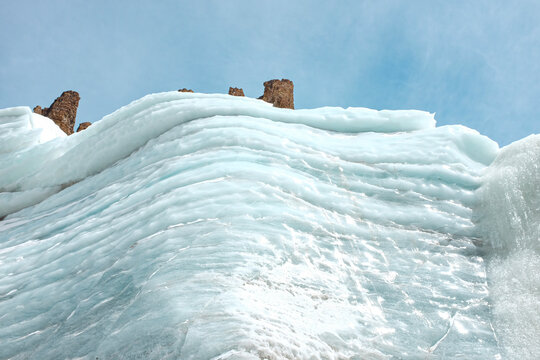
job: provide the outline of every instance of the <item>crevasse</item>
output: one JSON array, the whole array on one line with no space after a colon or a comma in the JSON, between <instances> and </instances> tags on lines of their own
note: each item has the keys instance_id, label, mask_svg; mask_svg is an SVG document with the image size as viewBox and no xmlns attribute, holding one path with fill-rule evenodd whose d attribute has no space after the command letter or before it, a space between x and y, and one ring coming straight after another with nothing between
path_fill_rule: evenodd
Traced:
<instances>
[{"instance_id":1,"label":"crevasse","mask_svg":"<svg viewBox=\"0 0 540 360\"><path fill-rule=\"evenodd\" d=\"M500 256L499 230L490 226L500 207L515 206L519 198L504 203L489 194L513 191L513 185L498 189L496 175L508 150L499 151L496 143L463 126L436 127L432 114L418 111L376 111L362 108L278 109L258 100L228 96L171 92L149 95L107 116L80 133L64 138L47 119L37 118L26 108L0 109L0 137L0 216L6 216L0 223L0 359L55 359L59 358L108 359L380 359L457 358L484 359L516 356L514 339L522 331L537 331L509 321L503 298L511 281L499 271L510 266ZM523 203L528 210L518 211L522 226L538 226L537 200ZM534 194L535 173L514 180ZM534 307L539 295L533 289L525 296ZM529 355L535 354L535 337L528 338ZM538 143L535 137L521 146L529 150ZM513 233L500 237L510 245Z\"/></svg>"}]
</instances>

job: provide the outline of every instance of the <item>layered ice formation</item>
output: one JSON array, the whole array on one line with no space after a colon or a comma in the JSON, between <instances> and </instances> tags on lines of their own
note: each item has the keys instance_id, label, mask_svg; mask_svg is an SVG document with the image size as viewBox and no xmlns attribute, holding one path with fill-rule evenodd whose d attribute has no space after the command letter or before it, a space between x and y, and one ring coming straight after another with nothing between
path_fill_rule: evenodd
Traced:
<instances>
[{"instance_id":1,"label":"layered ice formation","mask_svg":"<svg viewBox=\"0 0 540 360\"><path fill-rule=\"evenodd\" d=\"M492 302L493 323L510 359L538 359L540 355L540 136L535 134L503 148L493 163L485 173L479 195L481 207L479 212L478 226L482 231L487 246L491 247L487 257L488 278Z\"/></svg>"},{"instance_id":2,"label":"layered ice formation","mask_svg":"<svg viewBox=\"0 0 540 360\"><path fill-rule=\"evenodd\" d=\"M539 137L531 137L499 151L497 143L463 126L436 127L432 114L418 111L376 111L362 108L278 109L259 100L229 96L172 92L149 95L103 118L84 131L65 138L44 118L34 116L28 108L0 109L0 218L0 289L0 359L429 359L462 358L470 359L535 358L539 353L539 321Z\"/></svg>"}]
</instances>

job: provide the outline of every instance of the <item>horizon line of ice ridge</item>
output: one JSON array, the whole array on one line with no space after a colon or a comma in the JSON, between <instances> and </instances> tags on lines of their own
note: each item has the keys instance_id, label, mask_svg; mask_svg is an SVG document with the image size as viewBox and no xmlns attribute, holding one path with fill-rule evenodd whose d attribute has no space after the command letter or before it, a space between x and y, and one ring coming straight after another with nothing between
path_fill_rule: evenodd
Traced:
<instances>
[{"instance_id":1,"label":"horizon line of ice ridge","mask_svg":"<svg viewBox=\"0 0 540 360\"><path fill-rule=\"evenodd\" d=\"M18 203L24 198L25 206L32 205L28 198L36 198L38 202L65 186L81 180L88 176L98 173L117 161L130 155L151 139L161 135L176 126L200 119L218 116L245 116L255 118L262 118L281 123L297 124L323 130L350 134L367 132L382 133L410 132L416 130L435 129L434 114L415 110L385 110L379 111L363 108L333 108L329 107L307 110L295 110L275 108L270 104L257 99L237 97L221 94L182 93L174 91L147 95L123 107L108 115L83 132L67 137L50 141L0 156L0 199L7 196L8 201ZM480 138L475 131L471 130L472 135L460 136L461 148L468 147L485 148L486 138L476 144ZM468 156L475 152L464 149ZM12 155L17 157L18 161L12 161ZM489 159L493 151L487 151ZM30 190L40 193L29 194Z\"/></svg>"},{"instance_id":2,"label":"horizon line of ice ridge","mask_svg":"<svg viewBox=\"0 0 540 360\"><path fill-rule=\"evenodd\" d=\"M166 103L177 100L195 100L201 101L212 100L222 100L228 103L238 103L239 107L232 107L239 112L216 113L215 115L261 117L278 122L297 123L324 130L348 133L371 132L382 132L386 133L421 130L436 127L435 113L419 110L376 110L364 107L346 107L348 108L326 106L312 109L287 109L277 108L259 99L247 97L240 97L217 93L213 94L171 91L149 94L122 107L110 114L103 117L102 121L128 108L137 109L145 106L151 100L161 100L154 103ZM189 102L193 105L198 105L193 101ZM221 110L217 106L215 110Z\"/></svg>"},{"instance_id":3,"label":"horizon line of ice ridge","mask_svg":"<svg viewBox=\"0 0 540 360\"><path fill-rule=\"evenodd\" d=\"M141 158L137 154L153 144L181 140L182 148L163 152L163 147L156 155L163 161L174 154L178 156L193 155L222 148L238 147L237 152L248 151L260 152L288 157L286 149L295 148L302 149L303 166L312 163L320 167L320 172L331 169L324 164L331 163L347 173L363 176L365 185L350 183L351 188L368 194L385 189L394 195L396 185L402 195L402 200L409 199L410 195L421 193L426 196L431 197L435 195L432 187L436 184L446 184L437 194L437 199L446 201L446 210L456 216L450 223L460 223L463 227L458 233L469 233L471 229L467 220L469 209L474 201L472 191L480 185L477 172L479 165L465 156L456 141L456 134L441 128L431 130L426 133L402 133L389 136L382 134L361 134L346 136L322 130L306 128L296 125L280 123L261 118L216 116L191 122L178 126L151 140L127 158L138 158L137 163L151 164L157 159L146 156ZM426 153L422 151L413 151L403 152L398 149L416 149L419 141L443 148L443 152ZM398 185L392 180L395 176L416 184L411 186ZM453 170L441 164L461 162L465 168L458 166ZM200 159L205 163L209 160L204 157ZM455 202L462 203L463 207Z\"/></svg>"},{"instance_id":4,"label":"horizon line of ice ridge","mask_svg":"<svg viewBox=\"0 0 540 360\"><path fill-rule=\"evenodd\" d=\"M418 111L378 111L360 108L356 109L326 108L310 110L292 110L275 108L261 100L235 97L221 94L188 94L175 91L148 95L129 104L106 116L84 132L42 143L29 143L0 155L0 203L24 203L26 207L32 204L27 199L37 197L41 199L59 190L57 187L72 183L103 170L117 161L127 156L150 140L181 124L198 119L222 115L231 116L240 115L265 118L278 122L302 124L316 128L339 132L353 132L372 131L387 132L406 131L434 127L435 121L432 114ZM20 117L18 121L21 125L28 124L22 135L20 131L9 134L7 141L35 131L32 127L32 113L29 108L19 107L0 110L0 124L12 122L14 115ZM40 189L41 195L25 193L25 191ZM10 213L19 206L8 206ZM6 215L6 211L0 211L0 216ZM18 161L12 161L15 155Z\"/></svg>"}]
</instances>

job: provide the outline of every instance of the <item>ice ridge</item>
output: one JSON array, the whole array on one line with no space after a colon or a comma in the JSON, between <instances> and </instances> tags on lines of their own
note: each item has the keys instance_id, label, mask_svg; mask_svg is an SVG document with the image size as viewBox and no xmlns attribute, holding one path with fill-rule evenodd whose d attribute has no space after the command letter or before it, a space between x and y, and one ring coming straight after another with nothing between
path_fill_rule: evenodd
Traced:
<instances>
[{"instance_id":1,"label":"ice ridge","mask_svg":"<svg viewBox=\"0 0 540 360\"><path fill-rule=\"evenodd\" d=\"M378 111L362 108L327 108L293 111L275 108L265 102L248 98L232 98L228 95L214 94L215 95L170 92L146 96L119 110L96 123L91 131L37 146L35 141L28 144L21 140L16 140L22 136L17 133L7 133L7 139L0 145L0 202L5 204L0 209L0 217L31 204L27 201L35 195L37 202L63 187L97 173L130 154L151 139L178 125L194 120L215 116L245 116L265 118L280 122L304 124L312 127L341 132L356 132L367 131L384 132L407 131L435 126L435 122L432 114L418 111ZM9 124L12 114L16 112L20 123L29 123L32 119L29 108L13 108L0 111L0 124ZM1 154L10 151L9 142L16 142L21 151L14 153ZM27 131L23 136L31 136L33 132Z\"/></svg>"},{"instance_id":2,"label":"ice ridge","mask_svg":"<svg viewBox=\"0 0 540 360\"><path fill-rule=\"evenodd\" d=\"M7 216L0 224L0 358L165 359L334 359L501 358L501 349L493 330L482 234L473 219L479 208L478 190L484 182L484 173L499 151L496 143L464 126L435 127L433 115L425 112L326 108L310 110L277 109L257 100L237 97L173 92L146 96L106 117L80 133L47 141L12 145L0 155L0 208ZM20 110L0 110L1 121L17 112L20 122L29 121Z\"/></svg>"}]
</instances>

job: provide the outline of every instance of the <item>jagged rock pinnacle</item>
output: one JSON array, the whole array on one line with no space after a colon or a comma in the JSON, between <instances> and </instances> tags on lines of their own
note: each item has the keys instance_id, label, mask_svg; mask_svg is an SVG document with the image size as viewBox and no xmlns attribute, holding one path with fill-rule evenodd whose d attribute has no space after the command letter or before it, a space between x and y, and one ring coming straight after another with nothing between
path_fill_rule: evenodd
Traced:
<instances>
[{"instance_id":1,"label":"jagged rock pinnacle","mask_svg":"<svg viewBox=\"0 0 540 360\"><path fill-rule=\"evenodd\" d=\"M86 129L87 128L91 125L93 124L90 122L83 122L81 123L80 123L78 127L76 132L79 132Z\"/></svg>"},{"instance_id":2,"label":"jagged rock pinnacle","mask_svg":"<svg viewBox=\"0 0 540 360\"><path fill-rule=\"evenodd\" d=\"M264 94L259 98L274 105L274 107L294 109L294 86L292 81L287 79L277 80L279 79L275 79L264 82Z\"/></svg>"},{"instance_id":3,"label":"jagged rock pinnacle","mask_svg":"<svg viewBox=\"0 0 540 360\"><path fill-rule=\"evenodd\" d=\"M74 128L78 106L80 98L79 94L75 91L70 90L62 93L60 97L56 98L50 107L42 109L39 105L34 108L35 113L45 116L51 119L68 135L74 134Z\"/></svg>"},{"instance_id":4,"label":"jagged rock pinnacle","mask_svg":"<svg viewBox=\"0 0 540 360\"><path fill-rule=\"evenodd\" d=\"M230 87L229 90L228 94L230 95L237 96L245 96L242 88Z\"/></svg>"}]
</instances>

